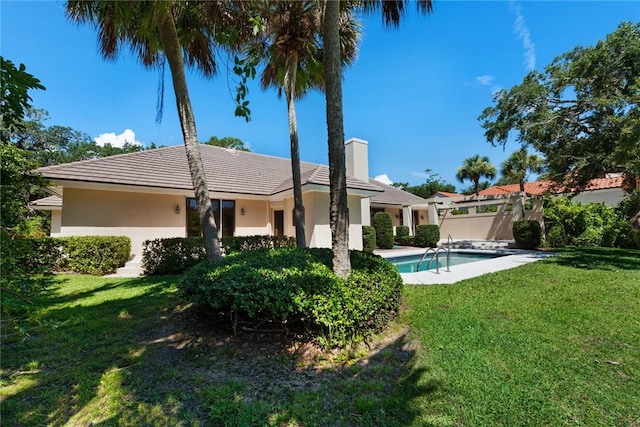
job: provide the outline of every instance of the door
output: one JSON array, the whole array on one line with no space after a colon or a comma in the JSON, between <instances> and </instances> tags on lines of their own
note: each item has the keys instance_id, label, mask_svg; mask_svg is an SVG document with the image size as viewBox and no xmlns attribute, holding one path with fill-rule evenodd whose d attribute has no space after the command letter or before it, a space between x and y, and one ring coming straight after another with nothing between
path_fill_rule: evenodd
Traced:
<instances>
[{"instance_id":1,"label":"door","mask_svg":"<svg viewBox=\"0 0 640 427\"><path fill-rule=\"evenodd\" d=\"M273 228L274 232L274 236L284 236L284 211L282 210L276 210L272 213L274 214L274 224Z\"/></svg>"}]
</instances>

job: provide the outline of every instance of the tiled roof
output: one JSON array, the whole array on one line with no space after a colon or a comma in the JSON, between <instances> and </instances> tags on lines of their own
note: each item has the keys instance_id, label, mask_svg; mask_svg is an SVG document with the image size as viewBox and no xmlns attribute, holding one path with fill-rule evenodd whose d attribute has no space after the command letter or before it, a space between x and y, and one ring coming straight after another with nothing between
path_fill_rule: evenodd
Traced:
<instances>
[{"instance_id":1,"label":"tiled roof","mask_svg":"<svg viewBox=\"0 0 640 427\"><path fill-rule=\"evenodd\" d=\"M35 200L29 203L32 206L37 208L38 207L62 207L62 198L59 196L49 196L47 197Z\"/></svg>"},{"instance_id":2,"label":"tiled roof","mask_svg":"<svg viewBox=\"0 0 640 427\"><path fill-rule=\"evenodd\" d=\"M403 205L427 203L428 202L424 199L411 193L401 190L397 188L380 182L373 179L369 179L369 182L381 188L385 192L371 197L369 201L373 204Z\"/></svg>"},{"instance_id":3,"label":"tiled roof","mask_svg":"<svg viewBox=\"0 0 640 427\"><path fill-rule=\"evenodd\" d=\"M38 169L46 178L96 183L117 184L184 190L193 189L184 146L179 145L126 154L45 167ZM206 145L200 145L201 154L210 191L268 196L291 188L291 165L288 159ZM329 169L325 166L301 161L301 171L304 183L324 185L329 185ZM381 191L376 185L350 177L347 180L347 188L374 191Z\"/></svg>"},{"instance_id":4,"label":"tiled roof","mask_svg":"<svg viewBox=\"0 0 640 427\"><path fill-rule=\"evenodd\" d=\"M451 193L452 192L437 191L432 197L439 195L443 196L444 197L449 197L454 198L461 197L465 196L463 194Z\"/></svg>"},{"instance_id":5,"label":"tiled roof","mask_svg":"<svg viewBox=\"0 0 640 427\"><path fill-rule=\"evenodd\" d=\"M525 193L532 195L542 195L548 192L556 194L567 192L567 190L561 186L554 185L552 181L545 180L543 181L536 181L529 183L525 183ZM597 178L590 180L583 191L590 191L613 188L621 188L623 185L623 176L612 176L614 177ZM511 185L494 186L486 189L479 192L480 195L489 196L509 194L515 192L519 192L520 188L519 184L509 184Z\"/></svg>"}]
</instances>

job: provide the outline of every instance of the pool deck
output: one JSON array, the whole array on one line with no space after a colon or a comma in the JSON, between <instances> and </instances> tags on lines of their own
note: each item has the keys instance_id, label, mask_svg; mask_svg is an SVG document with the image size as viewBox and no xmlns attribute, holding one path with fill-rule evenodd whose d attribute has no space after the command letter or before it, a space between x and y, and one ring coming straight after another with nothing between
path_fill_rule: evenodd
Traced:
<instances>
[{"instance_id":1,"label":"pool deck","mask_svg":"<svg viewBox=\"0 0 640 427\"><path fill-rule=\"evenodd\" d=\"M421 285L444 284L452 284L462 280L479 276L490 273L509 269L557 255L557 253L552 252L511 249L479 250L475 249L452 249L451 252L507 254L505 256L469 263L451 266L450 272L446 272L446 267L440 269L438 274L435 270L423 271L415 273L401 273L404 284ZM415 255L422 255L426 249L422 248L408 248L406 249L376 250L375 253L385 258L392 257Z\"/></svg>"}]
</instances>

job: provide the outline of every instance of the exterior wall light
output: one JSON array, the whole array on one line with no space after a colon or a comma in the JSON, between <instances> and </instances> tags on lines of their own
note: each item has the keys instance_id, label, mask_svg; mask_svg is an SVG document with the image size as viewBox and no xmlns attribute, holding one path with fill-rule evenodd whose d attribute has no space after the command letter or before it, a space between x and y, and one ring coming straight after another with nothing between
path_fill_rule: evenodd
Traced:
<instances>
[{"instance_id":1,"label":"exterior wall light","mask_svg":"<svg viewBox=\"0 0 640 427\"><path fill-rule=\"evenodd\" d=\"M243 206L240 210L240 213L243 217L246 213L245 209Z\"/></svg>"},{"instance_id":2,"label":"exterior wall light","mask_svg":"<svg viewBox=\"0 0 640 427\"><path fill-rule=\"evenodd\" d=\"M178 205L176 205L175 210L175 214L180 214L181 212L180 206Z\"/></svg>"}]
</instances>

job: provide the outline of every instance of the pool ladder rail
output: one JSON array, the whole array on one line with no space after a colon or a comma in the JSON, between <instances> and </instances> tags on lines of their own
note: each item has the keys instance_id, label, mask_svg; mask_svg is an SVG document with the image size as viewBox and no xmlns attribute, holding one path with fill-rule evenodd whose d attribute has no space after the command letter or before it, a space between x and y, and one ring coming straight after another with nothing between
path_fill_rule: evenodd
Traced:
<instances>
[{"instance_id":1,"label":"pool ladder rail","mask_svg":"<svg viewBox=\"0 0 640 427\"><path fill-rule=\"evenodd\" d=\"M446 252L446 272L450 272L450 251L453 240L452 236L449 233L447 240L447 248L445 249L440 247L436 248L429 247L425 252L421 258L416 268L416 272L419 272L420 267L426 256L431 252L433 253L427 264L426 270L429 270L432 261L435 259L436 263L436 274L439 274L439 252Z\"/></svg>"}]
</instances>

